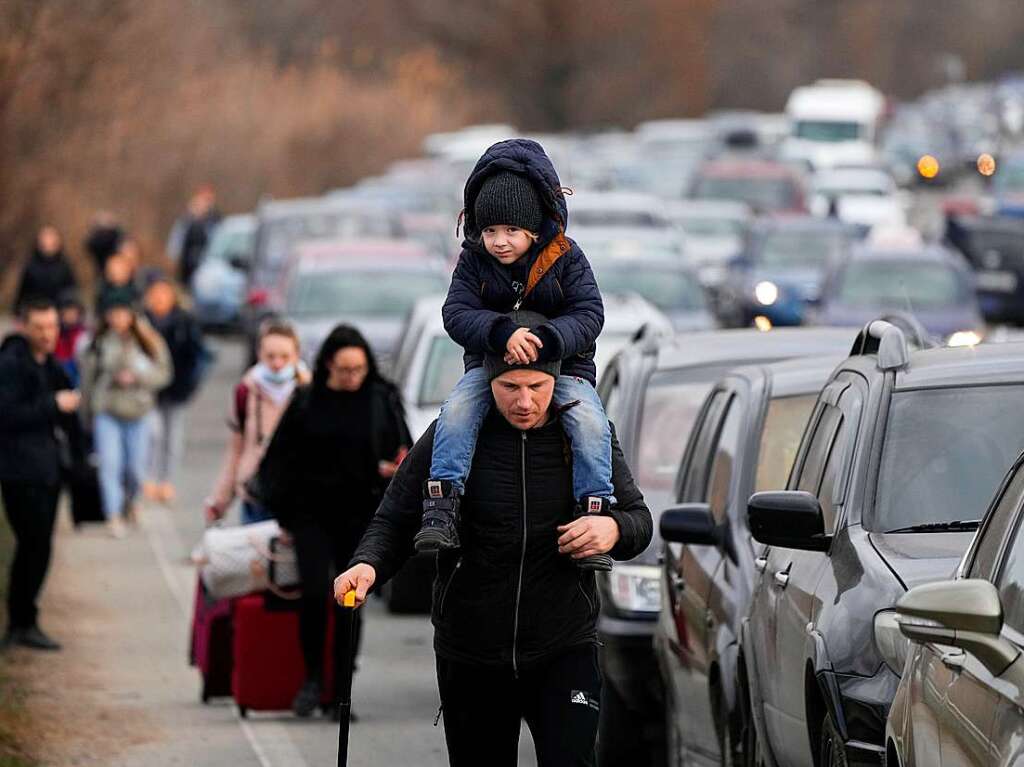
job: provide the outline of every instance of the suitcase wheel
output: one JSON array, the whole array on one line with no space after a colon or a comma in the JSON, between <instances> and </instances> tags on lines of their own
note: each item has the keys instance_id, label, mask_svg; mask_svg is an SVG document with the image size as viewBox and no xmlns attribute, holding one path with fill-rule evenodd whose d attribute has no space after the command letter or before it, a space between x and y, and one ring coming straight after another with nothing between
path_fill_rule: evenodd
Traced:
<instances>
[{"instance_id":1,"label":"suitcase wheel","mask_svg":"<svg viewBox=\"0 0 1024 767\"><path fill-rule=\"evenodd\" d=\"M247 707L243 706L239 706L238 709L239 716L242 718L247 718L248 712Z\"/></svg>"},{"instance_id":2,"label":"suitcase wheel","mask_svg":"<svg viewBox=\"0 0 1024 767\"><path fill-rule=\"evenodd\" d=\"M211 697L208 691L208 686L205 679L204 680L202 686L200 697L202 703L207 704Z\"/></svg>"}]
</instances>

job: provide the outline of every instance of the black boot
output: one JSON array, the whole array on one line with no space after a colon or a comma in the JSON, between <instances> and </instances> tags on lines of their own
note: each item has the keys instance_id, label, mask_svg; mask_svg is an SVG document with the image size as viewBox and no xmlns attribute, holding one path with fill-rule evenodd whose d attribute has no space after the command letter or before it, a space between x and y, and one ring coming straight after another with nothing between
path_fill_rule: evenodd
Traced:
<instances>
[{"instance_id":1,"label":"black boot","mask_svg":"<svg viewBox=\"0 0 1024 767\"><path fill-rule=\"evenodd\" d=\"M309 717L316 709L320 704L322 693L321 680L313 678L305 681L293 700L292 707L293 713L297 716L303 718Z\"/></svg>"},{"instance_id":2,"label":"black boot","mask_svg":"<svg viewBox=\"0 0 1024 767\"><path fill-rule=\"evenodd\" d=\"M574 509L574 520L587 515L607 516L610 505L608 498L593 496L581 498ZM612 558L607 554L596 554L580 559L574 560L579 569L592 571L610 571L612 567Z\"/></svg>"},{"instance_id":3,"label":"black boot","mask_svg":"<svg viewBox=\"0 0 1024 767\"><path fill-rule=\"evenodd\" d=\"M62 649L61 644L54 640L43 632L36 624L20 631L15 641L20 646L38 650L51 651L58 651Z\"/></svg>"},{"instance_id":4,"label":"black boot","mask_svg":"<svg viewBox=\"0 0 1024 767\"><path fill-rule=\"evenodd\" d=\"M444 480L427 480L424 484L424 493L422 525L420 530L414 538L414 548L420 552L433 552L445 549L458 549L460 545L458 533L460 496L455 492L452 482Z\"/></svg>"}]
</instances>

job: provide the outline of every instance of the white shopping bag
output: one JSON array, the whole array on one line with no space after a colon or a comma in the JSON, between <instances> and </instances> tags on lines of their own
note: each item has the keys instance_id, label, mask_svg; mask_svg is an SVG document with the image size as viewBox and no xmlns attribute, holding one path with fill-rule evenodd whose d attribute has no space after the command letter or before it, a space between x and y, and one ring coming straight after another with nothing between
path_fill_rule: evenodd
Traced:
<instances>
[{"instance_id":1,"label":"white shopping bag","mask_svg":"<svg viewBox=\"0 0 1024 767\"><path fill-rule=\"evenodd\" d=\"M209 595L215 599L231 598L265 590L281 593L299 586L300 582L294 548L279 541L280 529L275 519L250 525L227 527L212 527L206 530L200 543L193 552L193 559L200 567L200 576Z\"/></svg>"}]
</instances>

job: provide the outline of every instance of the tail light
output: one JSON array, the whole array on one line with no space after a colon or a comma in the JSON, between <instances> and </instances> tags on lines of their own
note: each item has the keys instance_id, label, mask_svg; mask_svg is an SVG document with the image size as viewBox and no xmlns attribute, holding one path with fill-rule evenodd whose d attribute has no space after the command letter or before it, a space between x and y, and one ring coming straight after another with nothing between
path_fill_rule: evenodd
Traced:
<instances>
[{"instance_id":1,"label":"tail light","mask_svg":"<svg viewBox=\"0 0 1024 767\"><path fill-rule=\"evenodd\" d=\"M258 307L266 305L269 298L269 293L266 289L258 288L254 288L249 291L246 298L246 302L249 306Z\"/></svg>"}]
</instances>

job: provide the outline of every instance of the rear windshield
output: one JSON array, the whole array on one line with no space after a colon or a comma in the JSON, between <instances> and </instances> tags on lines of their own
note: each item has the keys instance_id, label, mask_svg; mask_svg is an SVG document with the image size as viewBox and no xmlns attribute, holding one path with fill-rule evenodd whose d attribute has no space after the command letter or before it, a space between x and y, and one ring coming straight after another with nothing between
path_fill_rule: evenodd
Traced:
<instances>
[{"instance_id":1,"label":"rear windshield","mask_svg":"<svg viewBox=\"0 0 1024 767\"><path fill-rule=\"evenodd\" d=\"M810 141L829 142L851 141L859 139L861 127L857 122L830 121L818 121L804 120L795 122L794 133L796 137Z\"/></svg>"},{"instance_id":2,"label":"rear windshield","mask_svg":"<svg viewBox=\"0 0 1024 767\"><path fill-rule=\"evenodd\" d=\"M899 307L912 311L923 308L955 305L963 299L964 286L957 272L952 268L936 263L890 262L871 260L849 264L843 272L839 281L838 296L839 302L846 305L884 308L889 307Z\"/></svg>"},{"instance_id":3,"label":"rear windshield","mask_svg":"<svg viewBox=\"0 0 1024 767\"><path fill-rule=\"evenodd\" d=\"M320 316L344 314L389 317L402 317L410 311L417 300L423 296L446 292L448 282L440 273L405 271L377 271L365 272L349 271L313 271L297 275L289 287L287 302L287 313L297 316Z\"/></svg>"},{"instance_id":4,"label":"rear windshield","mask_svg":"<svg viewBox=\"0 0 1024 767\"><path fill-rule=\"evenodd\" d=\"M686 270L675 268L662 269L648 265L637 266L626 261L615 265L607 263L595 269L602 291L608 293L636 293L663 311L698 311L705 308L704 296L700 284Z\"/></svg>"},{"instance_id":5,"label":"rear windshield","mask_svg":"<svg viewBox=\"0 0 1024 767\"><path fill-rule=\"evenodd\" d=\"M926 523L981 519L1002 479L1024 446L1024 385L1007 385L909 391L893 393L878 482L872 529L884 531Z\"/></svg>"},{"instance_id":6,"label":"rear windshield","mask_svg":"<svg viewBox=\"0 0 1024 767\"><path fill-rule=\"evenodd\" d=\"M269 220L264 223L260 232L257 257L259 268L274 272L282 268L293 247L300 241L320 239L384 238L394 236L397 232L392 218L386 213L371 215L349 211L323 212Z\"/></svg>"},{"instance_id":7,"label":"rear windshield","mask_svg":"<svg viewBox=\"0 0 1024 767\"><path fill-rule=\"evenodd\" d=\"M804 430L817 398L814 394L776 398L770 402L761 437L754 491L779 490L785 488Z\"/></svg>"},{"instance_id":8,"label":"rear windshield","mask_svg":"<svg viewBox=\"0 0 1024 767\"><path fill-rule=\"evenodd\" d=\"M743 202L759 210L784 210L798 207L799 191L792 180L784 178L761 178L749 177L729 178L704 176L698 182L693 195L696 199L717 199Z\"/></svg>"},{"instance_id":9,"label":"rear windshield","mask_svg":"<svg viewBox=\"0 0 1024 767\"><path fill-rule=\"evenodd\" d=\"M839 252L844 238L841 232L831 231L778 231L767 233L764 238L758 261L759 265L767 269L774 270L804 269L815 270L823 269L831 258Z\"/></svg>"},{"instance_id":10,"label":"rear windshield","mask_svg":"<svg viewBox=\"0 0 1024 767\"><path fill-rule=\"evenodd\" d=\"M744 221L737 219L707 217L709 218L691 217L681 217L678 221L686 235L699 239L704 238L738 238L742 236L745 228Z\"/></svg>"}]
</instances>

